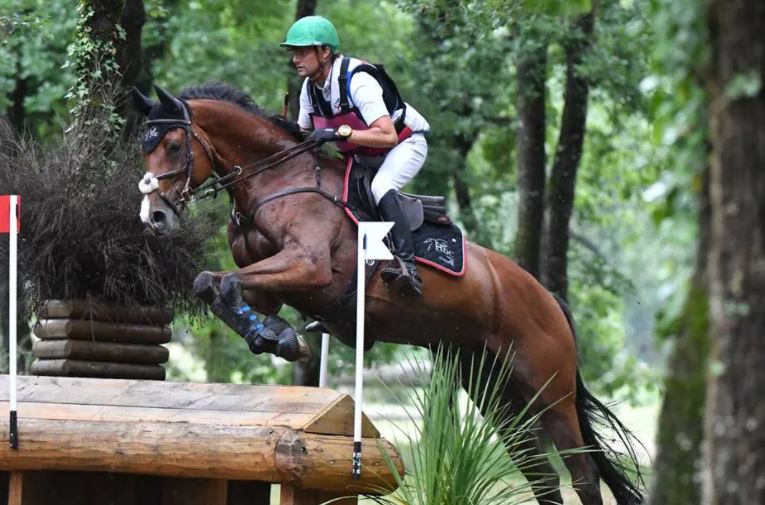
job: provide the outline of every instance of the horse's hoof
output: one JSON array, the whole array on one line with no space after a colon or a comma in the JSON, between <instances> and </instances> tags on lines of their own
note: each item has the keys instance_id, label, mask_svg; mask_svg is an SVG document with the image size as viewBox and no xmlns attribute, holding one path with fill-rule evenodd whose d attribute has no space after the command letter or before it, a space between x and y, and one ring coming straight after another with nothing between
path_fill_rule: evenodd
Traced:
<instances>
[{"instance_id":1,"label":"horse's hoof","mask_svg":"<svg viewBox=\"0 0 765 505\"><path fill-rule=\"evenodd\" d=\"M211 272L203 271L196 278L194 282L193 289L196 296L200 298L209 305L212 304L216 296L214 277Z\"/></svg>"},{"instance_id":2,"label":"horse's hoof","mask_svg":"<svg viewBox=\"0 0 765 505\"><path fill-rule=\"evenodd\" d=\"M290 362L301 361L308 361L312 355L310 348L304 338L300 335L296 333L294 329L290 328L279 334L279 341L277 345L277 355Z\"/></svg>"}]
</instances>

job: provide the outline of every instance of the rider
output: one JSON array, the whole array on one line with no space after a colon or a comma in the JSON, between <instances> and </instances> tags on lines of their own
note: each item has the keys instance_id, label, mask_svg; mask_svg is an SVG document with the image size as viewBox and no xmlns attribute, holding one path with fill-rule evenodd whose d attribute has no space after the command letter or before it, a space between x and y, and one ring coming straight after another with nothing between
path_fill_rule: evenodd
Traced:
<instances>
[{"instance_id":1,"label":"rider","mask_svg":"<svg viewBox=\"0 0 765 505\"><path fill-rule=\"evenodd\" d=\"M320 16L309 16L300 19L293 24L281 46L290 48L298 75L305 78L301 91L298 124L305 131L313 130L310 137L320 143L334 141L340 151L347 155L368 155L382 157L382 163L371 184L372 193L382 220L395 222L391 235L399 265L390 264L381 274L382 278L400 292L421 295L422 284L414 259L414 247L408 223L399 205L397 191L412 179L424 164L427 154L427 143L424 135L429 129L429 124L420 113L402 100L393 82L380 66L376 67L358 59L339 54L339 36L333 24L327 19Z\"/></svg>"}]
</instances>

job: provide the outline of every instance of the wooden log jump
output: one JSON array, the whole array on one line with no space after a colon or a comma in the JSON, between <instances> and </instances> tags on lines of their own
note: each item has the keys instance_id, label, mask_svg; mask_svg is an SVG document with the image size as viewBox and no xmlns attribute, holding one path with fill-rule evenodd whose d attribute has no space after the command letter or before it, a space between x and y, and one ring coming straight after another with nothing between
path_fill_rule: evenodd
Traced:
<instances>
[{"instance_id":1,"label":"wooden log jump","mask_svg":"<svg viewBox=\"0 0 765 505\"><path fill-rule=\"evenodd\" d=\"M51 377L18 377L19 450L13 450L0 441L0 470L11 471L9 505L39 505L69 492L91 494L97 498L74 498L71 503L124 503L136 503L137 489L157 488L151 499L143 495L139 502L166 505L172 503L236 505L247 503L268 503L270 484L281 484L281 505L314 505L331 498L349 496L349 500L340 503L354 503L359 493L372 493L395 489L395 478L384 461L386 452L402 474L403 466L395 448L382 438L366 417L363 424L364 447L362 480L351 479L353 400L348 396L329 389L295 387L176 383L106 379ZM0 412L7 411L8 376L0 376ZM7 416L0 414L0 433L8 437ZM122 480L103 479L104 486L95 485L106 471ZM89 472L70 474L69 479L60 477L59 472ZM88 485L77 484L71 479L88 481Z\"/></svg>"},{"instance_id":2,"label":"wooden log jump","mask_svg":"<svg viewBox=\"0 0 765 505\"><path fill-rule=\"evenodd\" d=\"M159 344L170 342L172 334L168 325L173 317L169 311L149 306L120 306L92 300L47 300L37 312L38 319L33 332L41 340L33 344L32 353L36 359L29 369L35 375L161 380L165 378L165 369L160 365L168 360L168 349Z\"/></svg>"}]
</instances>

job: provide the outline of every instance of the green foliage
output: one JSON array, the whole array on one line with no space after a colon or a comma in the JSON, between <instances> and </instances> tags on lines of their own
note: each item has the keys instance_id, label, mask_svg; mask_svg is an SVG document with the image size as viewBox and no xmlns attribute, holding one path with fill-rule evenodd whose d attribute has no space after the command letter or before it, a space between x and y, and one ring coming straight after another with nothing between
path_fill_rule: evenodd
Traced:
<instances>
[{"instance_id":1,"label":"green foliage","mask_svg":"<svg viewBox=\"0 0 765 505\"><path fill-rule=\"evenodd\" d=\"M19 86L25 87L26 91L22 104L27 127L39 136L44 136L59 126L54 121L55 115L65 115L68 110L63 97L74 81L72 68L65 65L67 44L72 40L77 18L71 11L71 2L56 0L4 0L0 5L0 112L11 106L12 92Z\"/></svg>"},{"instance_id":2,"label":"green foliage","mask_svg":"<svg viewBox=\"0 0 765 505\"><path fill-rule=\"evenodd\" d=\"M695 232L695 198L704 164L704 99L694 61L704 61L704 39L698 25L700 5L689 0L602 0L597 3L594 48L578 69L590 84L589 112L572 225L574 240L570 253L571 300L579 327L583 372L596 389L632 395L635 386L654 380L642 362L658 363L662 357L649 344L655 332L654 314L661 313L660 327L671 327L681 310ZM320 0L317 13L329 17L338 28L343 52L385 64L407 100L431 122L428 162L411 186L418 192L450 194L456 169L469 188L477 224L468 236L511 255L516 223L516 66L518 54L532 47L548 47L546 151L550 160L556 148L565 79L565 44L583 35L571 28L571 21L593 5L591 1L490 0ZM280 111L290 69L286 52L277 46L294 20L295 1L255 2L244 0L145 0L147 22L143 31L144 60L149 68L144 77L176 91L188 85L218 79L239 86L267 110ZM8 114L13 91L23 79L27 87L23 105L28 127L40 138L52 139L61 122L69 123L66 89L75 97L87 92L76 80L77 64L111 51L88 42L83 17L73 16L71 0L5 0L0 7L0 114ZM211 377L283 380L268 358L251 356L241 340L216 323L205 322L187 342L195 357L211 360ZM226 203L199 208L218 217L217 258L204 267L233 268L225 240ZM728 91L733 97L756 93L763 84L744 74L731 83ZM353 362L352 349L333 344L333 368L341 370ZM398 359L401 348L377 344L368 361ZM289 308L281 313L298 326L303 321ZM452 200L452 215L468 224Z\"/></svg>"},{"instance_id":3,"label":"green foliage","mask_svg":"<svg viewBox=\"0 0 765 505\"><path fill-rule=\"evenodd\" d=\"M152 72L158 84L176 91L185 86L216 80L236 85L252 96L260 105L272 110L279 108L286 83L288 57L286 51L277 45L291 21L291 2L228 2L215 0L185 3L151 2L143 39L149 48L161 46L161 52L152 63Z\"/></svg>"},{"instance_id":4,"label":"green foliage","mask_svg":"<svg viewBox=\"0 0 765 505\"><path fill-rule=\"evenodd\" d=\"M415 359L411 365L426 386L412 392L410 402L398 401L401 405L412 404L409 418L416 427L413 433L401 430L406 441L404 459L409 461L407 475L397 477L398 489L392 494L375 500L379 502L392 505L432 505L515 504L526 503L531 485L511 478L521 469L532 469L555 453L535 455L522 448L528 437L534 436L539 417L532 415L525 409L516 416L512 415L502 397L502 392L509 379L511 370L510 364L481 354L482 358L471 360L465 372L461 371L460 356L440 347L434 354L432 374L427 379L427 373ZM468 398L460 396L458 386L464 380ZM494 380L485 384L475 378L492 374ZM399 475L389 459L388 464L394 475Z\"/></svg>"},{"instance_id":5,"label":"green foliage","mask_svg":"<svg viewBox=\"0 0 765 505\"><path fill-rule=\"evenodd\" d=\"M696 235L698 211L697 207L698 197L702 189L702 178L707 162L707 117L705 93L702 86L703 63L708 60L707 32L704 25L703 6L689 0L674 2L667 0L653 0L651 4L656 35L652 57L652 74L643 81L643 88L650 94L651 116L654 132L652 140L656 148L657 163L665 168L653 188L652 216L659 229L683 230L692 237ZM692 262L692 249L688 248L682 260L671 266L676 280L663 291L663 310L658 312L659 336L675 335L673 329L681 318Z\"/></svg>"}]
</instances>

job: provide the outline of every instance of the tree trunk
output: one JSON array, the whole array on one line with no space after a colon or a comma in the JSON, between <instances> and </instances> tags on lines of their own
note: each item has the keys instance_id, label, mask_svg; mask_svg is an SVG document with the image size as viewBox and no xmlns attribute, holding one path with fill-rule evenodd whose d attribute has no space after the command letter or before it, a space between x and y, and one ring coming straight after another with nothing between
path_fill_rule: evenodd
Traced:
<instances>
[{"instance_id":1,"label":"tree trunk","mask_svg":"<svg viewBox=\"0 0 765 505\"><path fill-rule=\"evenodd\" d=\"M517 67L517 91L518 137L517 141L519 202L518 209L518 228L515 240L514 255L519 265L537 278L540 273L540 254L544 207L545 175L546 160L545 145L546 118L545 111L545 88L547 57L547 45L542 43L525 53Z\"/></svg>"},{"instance_id":2,"label":"tree trunk","mask_svg":"<svg viewBox=\"0 0 765 505\"><path fill-rule=\"evenodd\" d=\"M155 60L159 60L165 56L168 43L171 37L167 23L160 23L158 36L154 44L142 46L142 67L135 84L137 88L149 96L153 82L152 64ZM163 5L166 12L167 18L171 18L179 11L179 0L164 0Z\"/></svg>"},{"instance_id":3,"label":"tree trunk","mask_svg":"<svg viewBox=\"0 0 765 505\"><path fill-rule=\"evenodd\" d=\"M467 166L467 157L475 141L475 135L469 137L464 133L453 137L451 144L454 149L456 154L452 167L452 179L457 203L461 220L468 234L472 240L488 248L492 248L491 237L484 233L473 209L469 186L465 179L465 174Z\"/></svg>"},{"instance_id":4,"label":"tree trunk","mask_svg":"<svg viewBox=\"0 0 765 505\"><path fill-rule=\"evenodd\" d=\"M319 386L320 357L316 351L321 348L321 335L315 332L304 334L306 341L314 352L309 360L305 362L296 362L293 366L292 380L294 385ZM297 120L299 109L299 97L303 81L296 74L290 57L288 62L289 72L287 87L289 96L288 113L288 119ZM298 0L296 11L295 20L315 14L317 0Z\"/></svg>"},{"instance_id":5,"label":"tree trunk","mask_svg":"<svg viewBox=\"0 0 765 505\"><path fill-rule=\"evenodd\" d=\"M594 25L594 13L590 12L578 18L575 24L575 33L572 40L565 47L567 66L566 76L565 99L557 148L547 194L547 216L544 237L542 282L551 291L566 299L568 288L567 265L567 256L569 245L569 225L574 203L576 179L582 152L586 126L588 94L588 83L579 72L579 67L592 44L592 36Z\"/></svg>"},{"instance_id":6,"label":"tree trunk","mask_svg":"<svg viewBox=\"0 0 765 505\"><path fill-rule=\"evenodd\" d=\"M765 504L765 404L762 400L765 387L765 196L765 19L765 3L760 0L710 0L708 13L712 50L712 59L708 84L711 98L710 125L712 144L710 191L712 232L709 263L711 327L714 336L712 349L713 363L709 383L705 424L708 454L703 503L713 505Z\"/></svg>"},{"instance_id":7,"label":"tree trunk","mask_svg":"<svg viewBox=\"0 0 765 505\"><path fill-rule=\"evenodd\" d=\"M88 25L92 31L92 37L97 40L106 41L114 41L118 39L115 27L119 21L125 4L125 0L87 0L85 3L93 9L93 15L89 20Z\"/></svg>"},{"instance_id":8,"label":"tree trunk","mask_svg":"<svg viewBox=\"0 0 765 505\"><path fill-rule=\"evenodd\" d=\"M26 111L24 106L24 102L28 92L28 78L22 77L23 73L21 65L21 56L17 54L16 73L14 88L10 95L11 105L8 111L8 118L10 123L19 135L23 135L26 123Z\"/></svg>"},{"instance_id":9,"label":"tree trunk","mask_svg":"<svg viewBox=\"0 0 765 505\"><path fill-rule=\"evenodd\" d=\"M145 23L146 18L143 0L125 0L124 8L122 12L120 24L125 32L125 39L119 51L117 60L120 67L120 71L122 75L121 82L124 87L128 88L134 85L142 68L142 51L141 41L142 29Z\"/></svg>"},{"instance_id":10,"label":"tree trunk","mask_svg":"<svg viewBox=\"0 0 765 505\"><path fill-rule=\"evenodd\" d=\"M703 189L699 199L699 238L693 279L679 323L680 327L667 368L667 375L657 437L658 453L654 462L651 505L685 505L700 502L701 490L700 481L701 449L703 438L703 425L699 422L704 413L708 357L710 344L709 329L707 268L710 228L709 187L709 173L707 169L703 175Z\"/></svg>"},{"instance_id":11,"label":"tree trunk","mask_svg":"<svg viewBox=\"0 0 765 505\"><path fill-rule=\"evenodd\" d=\"M294 67L290 58L288 62L289 72L289 76L287 82L287 88L289 96L288 113L288 118L297 120L299 108L299 98L303 80L296 75ZM295 20L315 14L317 0L298 0L297 4Z\"/></svg>"},{"instance_id":12,"label":"tree trunk","mask_svg":"<svg viewBox=\"0 0 765 505\"><path fill-rule=\"evenodd\" d=\"M96 117L102 123L105 135L116 138L121 125L114 118L112 114L116 101L115 88L119 81L117 57L123 44L120 34L119 23L124 6L124 0L84 0L80 3L83 8L80 13L81 19L75 35L75 41L72 45L74 53L76 82L73 91L77 99L72 110L75 121L85 118Z\"/></svg>"},{"instance_id":13,"label":"tree trunk","mask_svg":"<svg viewBox=\"0 0 765 505\"><path fill-rule=\"evenodd\" d=\"M135 131L143 120L143 115L131 107L130 98L128 93L132 87L136 85L139 77L143 71L141 37L146 18L143 0L126 0L121 19L121 25L125 33L125 39L117 58L121 74L121 85L126 94L126 98L117 104L119 113L125 118L126 122L122 132L122 140L130 141Z\"/></svg>"}]
</instances>

